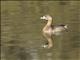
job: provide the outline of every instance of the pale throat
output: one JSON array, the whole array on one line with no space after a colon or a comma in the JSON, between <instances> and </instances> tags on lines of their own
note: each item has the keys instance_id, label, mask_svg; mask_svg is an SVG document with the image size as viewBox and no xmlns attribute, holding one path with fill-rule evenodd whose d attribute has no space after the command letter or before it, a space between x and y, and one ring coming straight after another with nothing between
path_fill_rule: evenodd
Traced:
<instances>
[{"instance_id":1,"label":"pale throat","mask_svg":"<svg viewBox=\"0 0 80 60\"><path fill-rule=\"evenodd\" d=\"M51 28L52 22L52 20L48 20L48 22L47 23L43 29L44 30L49 30L47 29Z\"/></svg>"},{"instance_id":2,"label":"pale throat","mask_svg":"<svg viewBox=\"0 0 80 60\"><path fill-rule=\"evenodd\" d=\"M52 22L52 20L48 20L47 24L45 25L47 26L51 26Z\"/></svg>"}]
</instances>

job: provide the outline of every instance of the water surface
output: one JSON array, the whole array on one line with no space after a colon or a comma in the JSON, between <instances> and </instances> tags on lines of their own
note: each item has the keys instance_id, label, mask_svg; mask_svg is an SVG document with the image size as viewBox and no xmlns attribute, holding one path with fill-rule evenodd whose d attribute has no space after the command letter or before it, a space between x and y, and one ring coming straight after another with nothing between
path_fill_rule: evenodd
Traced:
<instances>
[{"instance_id":1,"label":"water surface","mask_svg":"<svg viewBox=\"0 0 80 60\"><path fill-rule=\"evenodd\" d=\"M2 1L1 4L1 49L1 60L80 60L80 2L78 1L66 1L63 2L59 1ZM40 20L40 17L46 14L50 14L53 18L53 24L68 24L69 28L69 31L64 33L63 35L59 36L53 36L54 40L53 38L54 47L50 49L45 49L41 47L46 41L46 40L42 35L41 31L44 26L47 23L42 20Z\"/></svg>"}]
</instances>

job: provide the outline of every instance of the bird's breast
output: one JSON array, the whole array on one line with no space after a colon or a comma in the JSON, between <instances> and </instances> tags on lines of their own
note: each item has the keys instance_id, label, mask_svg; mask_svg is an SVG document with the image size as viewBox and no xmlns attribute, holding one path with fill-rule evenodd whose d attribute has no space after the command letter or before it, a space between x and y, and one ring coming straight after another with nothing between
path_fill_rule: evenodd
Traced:
<instances>
[{"instance_id":1,"label":"bird's breast","mask_svg":"<svg viewBox=\"0 0 80 60\"><path fill-rule=\"evenodd\" d=\"M50 28L48 29L43 29L43 33L50 34L52 34L52 29Z\"/></svg>"}]
</instances>

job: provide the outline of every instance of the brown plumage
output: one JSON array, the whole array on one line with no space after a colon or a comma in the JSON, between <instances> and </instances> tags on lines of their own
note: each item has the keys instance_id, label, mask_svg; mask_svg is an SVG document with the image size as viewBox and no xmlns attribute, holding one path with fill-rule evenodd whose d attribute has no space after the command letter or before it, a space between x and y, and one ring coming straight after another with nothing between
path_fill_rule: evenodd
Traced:
<instances>
[{"instance_id":1,"label":"brown plumage","mask_svg":"<svg viewBox=\"0 0 80 60\"><path fill-rule=\"evenodd\" d=\"M67 30L67 25L62 24L60 25L56 25L56 26L52 24L52 20L53 21L51 16L49 15L44 15L46 16L42 16L41 19L47 20L47 23L42 30L43 34L43 36L47 39L48 43L47 42L45 46L44 44L44 47L48 46L46 47L51 48L53 45L52 40L52 36L55 35L60 35L63 31Z\"/></svg>"}]
</instances>

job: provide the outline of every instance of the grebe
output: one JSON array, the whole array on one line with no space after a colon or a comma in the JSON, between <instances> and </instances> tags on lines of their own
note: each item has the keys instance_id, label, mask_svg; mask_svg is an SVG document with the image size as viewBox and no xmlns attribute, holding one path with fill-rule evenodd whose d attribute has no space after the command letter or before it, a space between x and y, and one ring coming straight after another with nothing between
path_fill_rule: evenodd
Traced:
<instances>
[{"instance_id":1,"label":"grebe","mask_svg":"<svg viewBox=\"0 0 80 60\"><path fill-rule=\"evenodd\" d=\"M52 25L52 21L53 21L51 16L50 15L47 15L43 16L39 19L43 19L47 21L47 23L42 30L43 34L43 36L47 39L48 43L45 43L47 44L42 47L46 47L51 48L53 45L52 40L52 36L55 35L60 35L63 31L67 31L68 28L67 25L62 25L64 24L58 25L56 26Z\"/></svg>"}]
</instances>

